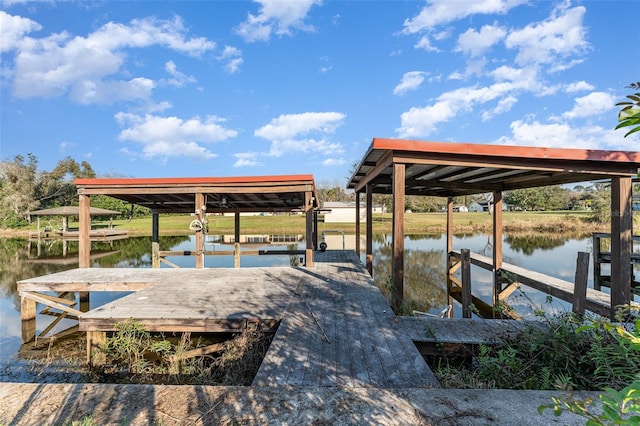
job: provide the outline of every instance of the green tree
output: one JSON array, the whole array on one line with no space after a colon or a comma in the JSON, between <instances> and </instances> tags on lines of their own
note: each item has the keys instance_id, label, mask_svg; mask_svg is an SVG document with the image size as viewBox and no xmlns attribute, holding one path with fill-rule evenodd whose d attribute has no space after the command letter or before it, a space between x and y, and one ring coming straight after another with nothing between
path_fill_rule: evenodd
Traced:
<instances>
[{"instance_id":1,"label":"green tree","mask_svg":"<svg viewBox=\"0 0 640 426\"><path fill-rule=\"evenodd\" d=\"M558 185L520 189L506 192L504 197L505 201L509 206L521 208L525 210L556 210L565 209L568 207L570 191Z\"/></svg>"},{"instance_id":2,"label":"green tree","mask_svg":"<svg viewBox=\"0 0 640 426\"><path fill-rule=\"evenodd\" d=\"M28 211L38 208L39 202L36 195L38 174L37 169L38 160L33 154L29 153L26 158L20 155L15 156L13 161L4 161L0 162L0 225L3 227L16 227L25 225Z\"/></svg>"},{"instance_id":3,"label":"green tree","mask_svg":"<svg viewBox=\"0 0 640 426\"><path fill-rule=\"evenodd\" d=\"M631 127L631 129L623 136L626 137L636 132L640 131L640 81L635 83L632 83L626 87L639 91L626 97L631 101L625 101L617 103L616 106L623 106L618 115L618 119L619 123L615 129L626 127Z\"/></svg>"},{"instance_id":4,"label":"green tree","mask_svg":"<svg viewBox=\"0 0 640 426\"><path fill-rule=\"evenodd\" d=\"M83 161L80 165L70 157L66 157L58 162L55 168L50 172L46 172L42 174L38 187L40 204L41 208L46 208L67 205L73 205L77 203L77 190L74 183L74 178L94 178L96 175L89 163Z\"/></svg>"}]
</instances>

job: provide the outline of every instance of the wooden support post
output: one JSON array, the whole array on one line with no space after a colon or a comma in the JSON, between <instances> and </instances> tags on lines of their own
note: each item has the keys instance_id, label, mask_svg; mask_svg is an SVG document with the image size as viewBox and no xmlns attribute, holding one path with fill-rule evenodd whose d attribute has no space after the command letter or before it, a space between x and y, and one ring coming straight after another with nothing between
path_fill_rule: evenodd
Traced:
<instances>
[{"instance_id":1,"label":"wooden support post","mask_svg":"<svg viewBox=\"0 0 640 426\"><path fill-rule=\"evenodd\" d=\"M361 234L360 228L361 224L360 223L360 193L356 191L355 196L355 250L358 257L360 256L360 232Z\"/></svg>"},{"instance_id":2,"label":"wooden support post","mask_svg":"<svg viewBox=\"0 0 640 426\"><path fill-rule=\"evenodd\" d=\"M578 252L578 255L576 263L576 270L574 284L574 290L572 308L572 312L580 316L583 316L586 308L587 286L589 262L589 253L583 252Z\"/></svg>"},{"instance_id":3,"label":"wooden support post","mask_svg":"<svg viewBox=\"0 0 640 426\"><path fill-rule=\"evenodd\" d=\"M160 268L160 258L159 254L160 250L159 241L159 212L152 212L152 268Z\"/></svg>"},{"instance_id":4,"label":"wooden support post","mask_svg":"<svg viewBox=\"0 0 640 426\"><path fill-rule=\"evenodd\" d=\"M373 187L371 183L366 183L366 230L366 268L370 275L373 276L373 255L372 251L373 241L373 231L372 233L373 225L372 215L373 207L373 203L372 199L373 195Z\"/></svg>"},{"instance_id":5,"label":"wooden support post","mask_svg":"<svg viewBox=\"0 0 640 426\"><path fill-rule=\"evenodd\" d=\"M313 232L313 194L310 192L305 192L305 202L306 230L305 240L306 242L305 258L306 262L306 267L314 267L312 234Z\"/></svg>"},{"instance_id":6,"label":"wooden support post","mask_svg":"<svg viewBox=\"0 0 640 426\"><path fill-rule=\"evenodd\" d=\"M631 303L631 284L632 278L630 270L632 249L632 211L631 207L632 191L631 177L613 177L611 188L612 193L611 208L611 280L610 284L612 313L610 318L614 319L617 307Z\"/></svg>"},{"instance_id":7,"label":"wooden support post","mask_svg":"<svg viewBox=\"0 0 640 426\"><path fill-rule=\"evenodd\" d=\"M196 250L195 268L200 269L204 268L204 229L195 231L195 252ZM202 208L205 204L205 199L204 194L200 193L195 193L195 202L196 218L202 222L200 223L204 223L205 213L206 213Z\"/></svg>"},{"instance_id":8,"label":"wooden support post","mask_svg":"<svg viewBox=\"0 0 640 426\"><path fill-rule=\"evenodd\" d=\"M318 211L314 209L313 214L313 229L312 233L313 237L313 248L316 252L318 249Z\"/></svg>"},{"instance_id":9,"label":"wooden support post","mask_svg":"<svg viewBox=\"0 0 640 426\"><path fill-rule=\"evenodd\" d=\"M601 261L600 257L601 245L601 234L597 233L592 233L593 269L593 279L594 289L601 290L602 282Z\"/></svg>"},{"instance_id":10,"label":"wooden support post","mask_svg":"<svg viewBox=\"0 0 640 426\"><path fill-rule=\"evenodd\" d=\"M87 195L79 195L79 268L90 268L90 262L91 241L90 237L91 224L90 213L90 197Z\"/></svg>"},{"instance_id":11,"label":"wooden support post","mask_svg":"<svg viewBox=\"0 0 640 426\"><path fill-rule=\"evenodd\" d=\"M104 364L106 360L105 354L100 350L106 342L106 333L99 331L87 331L86 335L87 341L87 361L88 365L92 367L99 366Z\"/></svg>"},{"instance_id":12,"label":"wooden support post","mask_svg":"<svg viewBox=\"0 0 640 426\"><path fill-rule=\"evenodd\" d=\"M500 274L500 270L502 269L503 258L502 229L503 231L502 210L503 206L502 197L502 192L496 190L493 194L493 300L492 302L494 310L499 307L500 299L500 293L502 290L502 283Z\"/></svg>"},{"instance_id":13,"label":"wooden support post","mask_svg":"<svg viewBox=\"0 0 640 426\"><path fill-rule=\"evenodd\" d=\"M450 253L453 249L453 208L454 200L452 196L447 198L446 223L446 246L447 254L448 266L452 266L449 261Z\"/></svg>"},{"instance_id":14,"label":"wooden support post","mask_svg":"<svg viewBox=\"0 0 640 426\"><path fill-rule=\"evenodd\" d=\"M21 299L21 316L22 324L21 322L22 332L22 343L29 343L35 339L36 329L36 314L37 314L35 301L26 297L22 296Z\"/></svg>"},{"instance_id":15,"label":"wooden support post","mask_svg":"<svg viewBox=\"0 0 640 426\"><path fill-rule=\"evenodd\" d=\"M454 263L454 259L450 256L453 249L453 207L454 201L453 197L447 197L446 218L446 256L447 274L446 278L448 303L452 305L454 300L451 294L452 284L453 286L452 276L455 271L452 271L452 267Z\"/></svg>"},{"instance_id":16,"label":"wooden support post","mask_svg":"<svg viewBox=\"0 0 640 426\"><path fill-rule=\"evenodd\" d=\"M234 245L234 268L236 268L236 269L240 268L240 261L241 249L240 244L239 242L235 242Z\"/></svg>"},{"instance_id":17,"label":"wooden support post","mask_svg":"<svg viewBox=\"0 0 640 426\"><path fill-rule=\"evenodd\" d=\"M400 313L403 304L404 284L404 220L405 198L405 164L401 164L393 163L393 212L392 235L392 277L393 289L392 304L397 313Z\"/></svg>"},{"instance_id":18,"label":"wooden support post","mask_svg":"<svg viewBox=\"0 0 640 426\"><path fill-rule=\"evenodd\" d=\"M472 299L471 276L470 268L471 264L470 259L470 253L469 249L461 249L461 261L462 265L461 270L461 292L462 314L463 318L471 318L472 314L471 309Z\"/></svg>"},{"instance_id":19,"label":"wooden support post","mask_svg":"<svg viewBox=\"0 0 640 426\"><path fill-rule=\"evenodd\" d=\"M240 244L240 238L241 240L240 231L240 212L235 212L234 219L234 268L240 268L240 254L241 256L240 249L241 251Z\"/></svg>"}]
</instances>

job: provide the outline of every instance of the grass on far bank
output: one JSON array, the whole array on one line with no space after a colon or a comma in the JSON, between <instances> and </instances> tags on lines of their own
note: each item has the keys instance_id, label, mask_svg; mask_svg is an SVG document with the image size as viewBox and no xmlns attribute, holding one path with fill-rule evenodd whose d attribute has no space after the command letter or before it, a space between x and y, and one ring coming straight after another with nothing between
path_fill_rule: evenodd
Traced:
<instances>
[{"instance_id":1,"label":"grass on far bank","mask_svg":"<svg viewBox=\"0 0 640 426\"><path fill-rule=\"evenodd\" d=\"M542 212L503 212L503 225L505 232L592 232L596 231L609 232L609 224L596 224L591 221L589 212L573 211L546 211ZM306 222L304 215L292 214L240 217L241 233L246 234L270 232L274 234L305 233ZM446 231L446 213L407 213L405 217L405 234L437 233ZM487 213L461 212L453 214L454 222L454 232L490 232L492 228L492 215ZM188 226L194 218L190 215L160 215L160 233L164 235L192 234ZM127 229L133 235L151 235L151 216L129 220L123 219L112 220L113 226L119 229ZM208 216L209 234L228 234L234 232L234 216ZM391 232L393 217L389 214L373 214L373 233ZM320 233L324 230L338 230L348 233L355 233L355 223L324 223L321 215L318 224ZM108 221L93 220L93 227L108 226ZM17 233L35 231L35 223L30 228ZM49 221L55 226L60 218L53 218ZM365 224L361 223L361 233L365 233ZM77 223L71 222L69 227L77 227Z\"/></svg>"}]
</instances>

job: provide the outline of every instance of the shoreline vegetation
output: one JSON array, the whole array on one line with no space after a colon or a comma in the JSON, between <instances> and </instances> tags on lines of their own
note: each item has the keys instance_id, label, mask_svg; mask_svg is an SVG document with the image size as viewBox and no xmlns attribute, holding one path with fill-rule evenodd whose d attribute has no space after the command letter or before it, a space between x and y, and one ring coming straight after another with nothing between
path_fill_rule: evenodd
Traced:
<instances>
[{"instance_id":1,"label":"shoreline vegetation","mask_svg":"<svg viewBox=\"0 0 640 426\"><path fill-rule=\"evenodd\" d=\"M610 223L599 223L592 220L590 212L584 211L543 211L539 212L503 212L503 231L507 233L520 233L541 232L589 234L593 232L610 232ZM240 228L242 234L269 233L278 234L305 233L305 215L285 215L272 215L240 216ZM441 233L446 231L446 213L406 213L405 218L405 234L420 234ZM454 223L454 233L490 233L492 229L492 215L487 213L460 212L453 215ZM92 220L92 226L97 229L112 226L118 229L128 230L130 236L151 236L151 216L130 219ZM190 234L189 225L194 218L190 215L160 215L160 235L175 235ZM208 234L234 234L234 216L213 215L208 217ZM373 233L390 233L392 226L392 214L375 214L373 218ZM355 233L355 223L324 223L321 215L318 224L319 231L336 230L351 234ZM27 237L38 230L36 224L32 222L31 226L18 229L0 229L0 237ZM41 227L50 226L53 230L61 227L62 219L58 217L41 220ZM365 234L365 223L361 223L361 234ZM78 226L72 220L69 225L71 229ZM638 218L634 214L634 223Z\"/></svg>"}]
</instances>

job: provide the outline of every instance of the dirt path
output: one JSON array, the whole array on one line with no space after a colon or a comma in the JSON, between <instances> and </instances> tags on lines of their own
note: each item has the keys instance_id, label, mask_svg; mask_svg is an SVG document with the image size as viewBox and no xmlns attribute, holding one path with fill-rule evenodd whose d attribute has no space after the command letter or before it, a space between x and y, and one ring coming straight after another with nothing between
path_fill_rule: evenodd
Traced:
<instances>
[{"instance_id":1,"label":"dirt path","mask_svg":"<svg viewBox=\"0 0 640 426\"><path fill-rule=\"evenodd\" d=\"M549 409L541 417L537 412L538 405L548 404L557 392L535 391L481 390L340 388L240 387L74 384L36 384L2 383L0 387L0 425L66 425L89 418L94 425L267 425L277 424L350 425L538 425L543 424L584 425L584 419L567 414L555 418Z\"/></svg>"}]
</instances>

